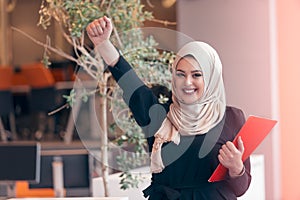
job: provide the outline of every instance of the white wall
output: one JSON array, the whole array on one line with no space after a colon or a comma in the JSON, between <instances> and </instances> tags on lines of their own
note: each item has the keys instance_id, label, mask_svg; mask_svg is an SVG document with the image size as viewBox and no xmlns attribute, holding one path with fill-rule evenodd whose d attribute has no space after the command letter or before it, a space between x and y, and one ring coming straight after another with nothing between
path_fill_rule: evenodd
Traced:
<instances>
[{"instance_id":1,"label":"white wall","mask_svg":"<svg viewBox=\"0 0 300 200\"><path fill-rule=\"evenodd\" d=\"M67 52L71 52L70 46L66 43L64 43L63 37L58 30L60 30L54 25L58 25L53 20L51 21L52 25L45 30L40 26L37 25L39 21L39 11L42 1L26 0L17 1L16 6L13 11L9 15L9 27L12 26L19 29L29 35L33 37L34 39L45 43L47 34L51 39L51 45L59 48ZM40 62L43 58L44 48L31 40L20 33L11 30L12 34L12 64L16 66L28 63L36 62ZM63 58L52 52L50 56L52 61L60 60Z\"/></svg>"},{"instance_id":2,"label":"white wall","mask_svg":"<svg viewBox=\"0 0 300 200\"><path fill-rule=\"evenodd\" d=\"M42 27L38 27L37 25L39 18L39 14L38 14L40 6L41 1L23 0L17 2L16 6L12 13L10 13L10 20L11 26L15 27L32 36L36 39L44 42L46 39L46 31L44 31ZM43 47L39 46L32 41L21 34L17 32L13 31L12 34L12 42L13 47L12 51L13 57L13 65L20 65L26 63L30 63L42 60L43 54Z\"/></svg>"},{"instance_id":3,"label":"white wall","mask_svg":"<svg viewBox=\"0 0 300 200\"><path fill-rule=\"evenodd\" d=\"M270 45L270 8L269 1L254 0L250 1L226 0L182 0L177 2L177 29L182 32L190 36L196 40L200 40L211 44L218 52L222 61L227 100L228 104L242 108L247 116L251 114L266 117L273 118L274 107L272 107L273 98L271 81L272 59ZM259 147L255 152L265 154L266 168L266 200L273 200L278 199L275 191L277 180L272 176L275 174L279 175L279 171L275 171L273 165L279 164L274 161L273 147L276 147L274 141L275 134L271 133Z\"/></svg>"}]
</instances>

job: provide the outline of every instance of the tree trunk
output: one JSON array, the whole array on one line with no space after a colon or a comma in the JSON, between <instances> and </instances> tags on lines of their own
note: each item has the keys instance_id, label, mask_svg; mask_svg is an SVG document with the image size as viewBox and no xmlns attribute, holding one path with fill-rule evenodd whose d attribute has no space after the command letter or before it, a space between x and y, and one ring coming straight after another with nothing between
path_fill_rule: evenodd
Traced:
<instances>
[{"instance_id":1,"label":"tree trunk","mask_svg":"<svg viewBox=\"0 0 300 200\"><path fill-rule=\"evenodd\" d=\"M109 197L109 185L108 178L109 174L108 161L108 140L107 121L107 100L106 96L107 88L106 84L104 85L99 84L100 92L100 120L101 134L101 147L100 145L101 153L101 158L102 172L102 176L104 188L105 197Z\"/></svg>"},{"instance_id":2,"label":"tree trunk","mask_svg":"<svg viewBox=\"0 0 300 200\"><path fill-rule=\"evenodd\" d=\"M10 54L8 43L7 36L8 38L7 30L8 32L8 13L6 9L7 9L7 1L5 0L1 0L0 5L0 27L0 41L2 42L0 52L1 53L0 58L0 65L9 65L13 64L11 62L9 52Z\"/></svg>"}]
</instances>

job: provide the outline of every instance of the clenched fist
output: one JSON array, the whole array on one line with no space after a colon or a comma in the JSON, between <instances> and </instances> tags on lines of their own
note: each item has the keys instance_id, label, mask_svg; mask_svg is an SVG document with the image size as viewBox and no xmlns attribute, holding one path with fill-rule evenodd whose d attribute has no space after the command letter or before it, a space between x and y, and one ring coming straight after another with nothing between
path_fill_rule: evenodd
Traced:
<instances>
[{"instance_id":1,"label":"clenched fist","mask_svg":"<svg viewBox=\"0 0 300 200\"><path fill-rule=\"evenodd\" d=\"M102 57L106 64L113 66L118 62L120 56L118 52L111 42L110 43L110 38L112 31L113 28L111 20L107 17L105 16L98 19L96 19L87 26L86 30L89 37L95 47L95 49Z\"/></svg>"},{"instance_id":2,"label":"clenched fist","mask_svg":"<svg viewBox=\"0 0 300 200\"><path fill-rule=\"evenodd\" d=\"M89 37L92 42L93 42L94 46L96 46L107 40L109 40L110 37L112 32L112 25L111 20L107 17L105 16L98 19L96 19L87 26L86 30Z\"/></svg>"}]
</instances>

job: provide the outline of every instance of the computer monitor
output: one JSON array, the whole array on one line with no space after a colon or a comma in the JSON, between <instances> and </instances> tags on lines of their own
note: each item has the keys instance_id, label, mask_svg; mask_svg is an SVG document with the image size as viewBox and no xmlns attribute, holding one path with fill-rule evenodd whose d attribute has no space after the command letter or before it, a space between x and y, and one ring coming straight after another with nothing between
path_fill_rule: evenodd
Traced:
<instances>
[{"instance_id":1,"label":"computer monitor","mask_svg":"<svg viewBox=\"0 0 300 200\"><path fill-rule=\"evenodd\" d=\"M83 150L51 150L42 152L41 161L41 173L40 182L37 184L30 184L28 188L53 188L53 174L52 163L57 159L55 158L60 158L63 168L63 185L66 190L67 196L88 195L90 194L90 183L91 179L90 170L91 172L90 165L90 157L87 151L82 149Z\"/></svg>"},{"instance_id":2,"label":"computer monitor","mask_svg":"<svg viewBox=\"0 0 300 200\"><path fill-rule=\"evenodd\" d=\"M25 143L10 142L6 143L0 143L0 182L7 182L24 181L28 181L32 183L36 183L39 182L40 176L40 166L41 148L39 143Z\"/></svg>"}]
</instances>

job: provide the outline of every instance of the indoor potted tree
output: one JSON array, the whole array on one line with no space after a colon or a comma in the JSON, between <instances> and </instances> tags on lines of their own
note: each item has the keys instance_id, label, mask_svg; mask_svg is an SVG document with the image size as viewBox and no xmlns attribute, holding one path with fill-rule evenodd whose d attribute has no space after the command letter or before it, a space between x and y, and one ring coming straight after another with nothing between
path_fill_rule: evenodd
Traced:
<instances>
[{"instance_id":1,"label":"indoor potted tree","mask_svg":"<svg viewBox=\"0 0 300 200\"><path fill-rule=\"evenodd\" d=\"M109 130L113 131L116 123L123 131L122 136L116 138L113 142L120 146L126 144L134 147L134 152L130 158L124 150L118 157L117 161L122 171L121 180L121 188L126 189L131 186L136 186L139 179L130 173L130 169L140 165L147 155L145 148L146 141L143 136L140 129L132 118L128 117L130 114L123 102L118 98L112 98L112 94L116 95L117 91L115 90L116 84L110 79L111 75L105 68L105 64L101 58L90 48L89 42L85 34L85 29L88 24L95 19L105 15L111 18L114 25L113 36L112 36L114 45L122 52L124 56L132 65L143 80L149 85L156 83L164 84L169 88L170 80L170 74L168 67L174 56L172 52L159 51L156 47L157 43L152 37L143 35L143 31L139 28L143 27L144 20L155 20L152 13L144 10L144 6L140 0L47 0L43 0L39 11L40 17L38 25L46 29L54 22L59 26L60 32L65 40L72 48L74 52L66 52L58 48L51 45L51 39L48 37L46 42L40 42L27 35L31 40L45 47L43 62L46 66L50 64L49 52L53 52L73 62L84 70L92 79L97 81L97 86L93 92L79 92L72 89L70 95L66 96L67 104L63 107L72 106L77 98L86 99L91 94L97 92L99 95L100 106L99 113L99 123L101 128L100 147L101 152L102 174L105 190L105 196L109 196L108 183L108 134ZM107 125L108 105L108 101L112 103L115 111L122 114L117 114L120 120L110 126ZM162 22L167 25L170 22ZM161 101L165 100L162 95Z\"/></svg>"}]
</instances>

